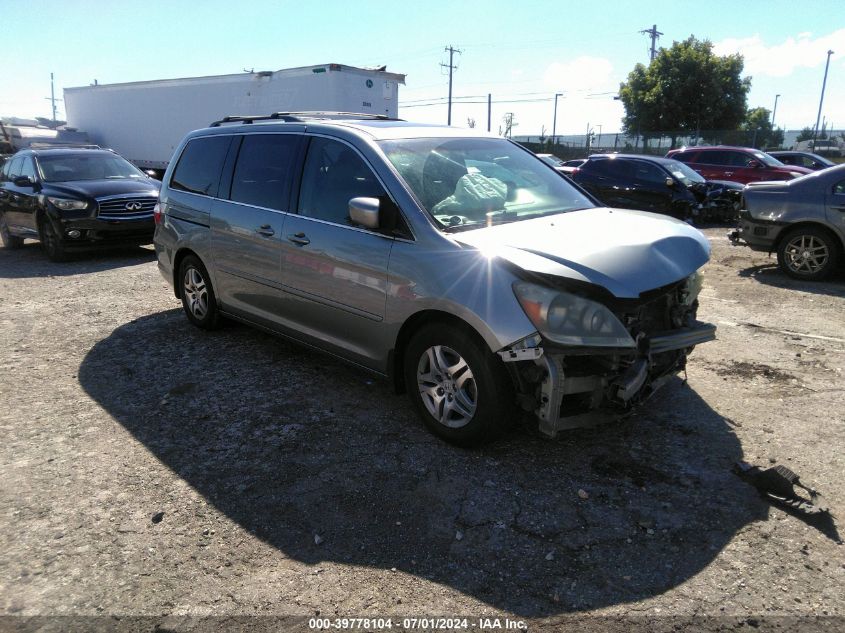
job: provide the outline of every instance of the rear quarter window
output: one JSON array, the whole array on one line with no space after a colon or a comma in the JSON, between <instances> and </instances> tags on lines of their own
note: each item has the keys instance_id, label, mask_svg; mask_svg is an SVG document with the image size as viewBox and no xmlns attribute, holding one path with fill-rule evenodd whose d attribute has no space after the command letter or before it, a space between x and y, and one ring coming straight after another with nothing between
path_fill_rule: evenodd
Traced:
<instances>
[{"instance_id":1,"label":"rear quarter window","mask_svg":"<svg viewBox=\"0 0 845 633\"><path fill-rule=\"evenodd\" d=\"M180 157L170 182L170 188L207 196L217 196L221 173L232 136L219 136L194 138L187 143Z\"/></svg>"}]
</instances>

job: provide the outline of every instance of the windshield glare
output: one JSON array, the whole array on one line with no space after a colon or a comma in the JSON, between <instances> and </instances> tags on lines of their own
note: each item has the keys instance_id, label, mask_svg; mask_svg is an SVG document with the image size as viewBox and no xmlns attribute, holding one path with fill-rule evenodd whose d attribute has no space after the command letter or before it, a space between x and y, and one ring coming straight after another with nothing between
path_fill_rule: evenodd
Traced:
<instances>
[{"instance_id":1,"label":"windshield glare","mask_svg":"<svg viewBox=\"0 0 845 633\"><path fill-rule=\"evenodd\" d=\"M678 161L673 161L665 164L665 166L671 174L683 184L689 186L695 183L702 183L706 181L702 176L687 165Z\"/></svg>"},{"instance_id":2,"label":"windshield glare","mask_svg":"<svg viewBox=\"0 0 845 633\"><path fill-rule=\"evenodd\" d=\"M476 227L504 222L509 222L596 206L592 201L574 187L563 177L527 151L504 139L472 138L451 139L425 138L382 141L380 145L391 162L425 208L444 229L458 230L462 227Z\"/></svg>"},{"instance_id":3,"label":"windshield glare","mask_svg":"<svg viewBox=\"0 0 845 633\"><path fill-rule=\"evenodd\" d=\"M43 155L38 157L38 163L44 182L61 182L110 179L137 179L146 178L143 173L123 158L113 154L80 153L80 154Z\"/></svg>"}]
</instances>

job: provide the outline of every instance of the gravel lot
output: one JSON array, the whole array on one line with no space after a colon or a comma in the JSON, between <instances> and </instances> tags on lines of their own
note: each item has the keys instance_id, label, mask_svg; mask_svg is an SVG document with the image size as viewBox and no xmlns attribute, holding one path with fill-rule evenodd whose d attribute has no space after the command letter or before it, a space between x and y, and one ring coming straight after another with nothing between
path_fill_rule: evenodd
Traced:
<instances>
[{"instance_id":1,"label":"gravel lot","mask_svg":"<svg viewBox=\"0 0 845 633\"><path fill-rule=\"evenodd\" d=\"M690 359L687 384L675 379L636 414L619 424L567 433L551 442L520 425L506 439L480 450L466 451L444 444L426 432L403 396L354 368L238 324L210 334L189 326L147 247L51 265L33 243L17 251L0 249L0 428L0 512L0 630L53 630L57 622L21 616L156 616L149 621L89 619L86 624L182 631L239 620L194 620L177 616L421 616L510 617L537 631L577 622L630 631L633 616L656 630L694 621L703 628L775 628L798 622L831 632L845 626L845 554L834 520L809 521L768 504L730 469L740 459L766 466L784 464L822 492L835 517L845 517L845 275L828 283L802 284L780 275L772 258L728 245L722 227L704 230L714 247L699 317L719 325L719 340L698 347ZM279 620L240 620L250 627Z\"/></svg>"}]
</instances>

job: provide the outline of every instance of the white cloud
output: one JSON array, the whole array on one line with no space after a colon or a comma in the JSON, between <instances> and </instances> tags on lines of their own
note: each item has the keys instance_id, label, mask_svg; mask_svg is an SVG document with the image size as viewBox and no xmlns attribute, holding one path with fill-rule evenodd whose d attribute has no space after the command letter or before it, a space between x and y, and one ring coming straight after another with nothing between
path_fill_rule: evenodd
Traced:
<instances>
[{"instance_id":1,"label":"white cloud","mask_svg":"<svg viewBox=\"0 0 845 633\"><path fill-rule=\"evenodd\" d=\"M741 53L745 60L745 72L753 76L765 75L775 77L785 77L791 75L797 68L813 68L824 64L827 58L827 51L832 50L839 54L832 55L832 61L845 54L845 29L840 29L829 34L812 39L812 33L804 32L795 37L789 37L782 43L768 46L758 34L747 38L730 38L714 43L714 52L720 55Z\"/></svg>"},{"instance_id":2,"label":"white cloud","mask_svg":"<svg viewBox=\"0 0 845 633\"><path fill-rule=\"evenodd\" d=\"M609 59L587 56L581 56L567 63L555 62L548 66L543 77L544 83L552 89L569 93L577 91L592 91L616 85L611 81L613 71L613 67Z\"/></svg>"}]
</instances>

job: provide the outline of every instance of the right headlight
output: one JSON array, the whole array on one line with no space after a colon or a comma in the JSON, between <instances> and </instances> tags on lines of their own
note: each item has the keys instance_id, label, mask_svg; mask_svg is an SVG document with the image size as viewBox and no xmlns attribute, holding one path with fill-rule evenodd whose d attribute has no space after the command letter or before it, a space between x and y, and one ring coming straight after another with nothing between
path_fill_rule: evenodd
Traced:
<instances>
[{"instance_id":1,"label":"right headlight","mask_svg":"<svg viewBox=\"0 0 845 633\"><path fill-rule=\"evenodd\" d=\"M69 199L54 197L48 197L47 199L57 208L64 211L71 210L80 210L84 209L88 206L88 202L73 199Z\"/></svg>"},{"instance_id":2,"label":"right headlight","mask_svg":"<svg viewBox=\"0 0 845 633\"><path fill-rule=\"evenodd\" d=\"M635 348L636 344L618 318L604 305L575 295L526 282L516 282L513 286L516 297L528 317L545 339L564 345L599 347L614 347Z\"/></svg>"}]
</instances>

